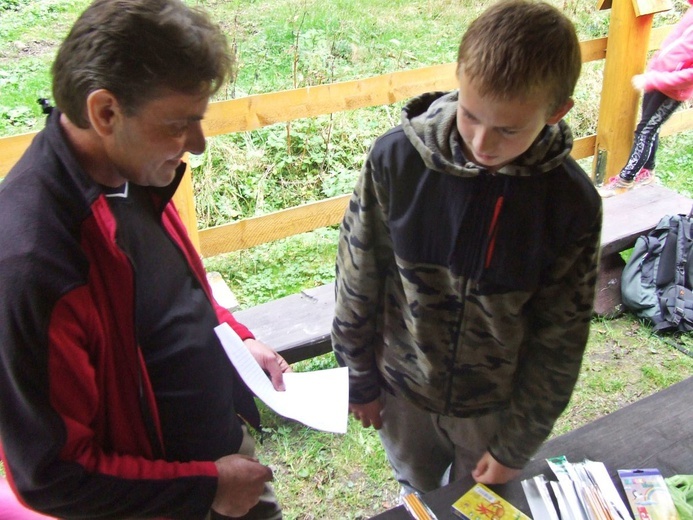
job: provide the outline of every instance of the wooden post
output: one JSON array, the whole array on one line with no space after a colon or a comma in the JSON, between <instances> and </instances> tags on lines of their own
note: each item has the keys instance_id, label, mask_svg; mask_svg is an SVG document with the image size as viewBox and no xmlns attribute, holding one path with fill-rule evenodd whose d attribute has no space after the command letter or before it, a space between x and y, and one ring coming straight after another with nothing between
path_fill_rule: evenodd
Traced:
<instances>
[{"instance_id":1,"label":"wooden post","mask_svg":"<svg viewBox=\"0 0 693 520\"><path fill-rule=\"evenodd\" d=\"M647 53L652 25L653 14L636 15L633 0L612 0L611 5L611 13L596 140L594 158L593 179L600 183L619 173L627 161L633 141L633 132L640 114L639 105L640 93L631 86L631 76L643 72L647 61ZM609 7L603 4L600 8Z\"/></svg>"},{"instance_id":2,"label":"wooden post","mask_svg":"<svg viewBox=\"0 0 693 520\"><path fill-rule=\"evenodd\" d=\"M201 250L198 229L192 181L192 172L188 163L182 180L173 198L174 203L183 222L186 227L191 240L199 253ZM183 158L187 162L187 156Z\"/></svg>"}]
</instances>

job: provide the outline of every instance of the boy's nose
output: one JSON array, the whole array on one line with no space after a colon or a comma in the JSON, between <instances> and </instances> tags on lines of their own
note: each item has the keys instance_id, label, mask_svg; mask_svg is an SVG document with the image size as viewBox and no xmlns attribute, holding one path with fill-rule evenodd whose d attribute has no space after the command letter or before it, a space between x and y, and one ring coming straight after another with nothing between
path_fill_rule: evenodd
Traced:
<instances>
[{"instance_id":1,"label":"boy's nose","mask_svg":"<svg viewBox=\"0 0 693 520\"><path fill-rule=\"evenodd\" d=\"M491 154L495 146L495 139L494 139L491 131L487 129L479 129L475 136L474 142L476 151L483 154Z\"/></svg>"}]
</instances>

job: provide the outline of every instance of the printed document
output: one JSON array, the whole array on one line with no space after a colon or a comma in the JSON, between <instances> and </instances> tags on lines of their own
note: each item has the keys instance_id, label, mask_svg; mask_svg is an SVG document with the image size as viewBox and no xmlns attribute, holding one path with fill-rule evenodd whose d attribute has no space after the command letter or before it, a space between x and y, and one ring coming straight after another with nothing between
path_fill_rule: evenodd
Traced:
<instances>
[{"instance_id":1,"label":"printed document","mask_svg":"<svg viewBox=\"0 0 693 520\"><path fill-rule=\"evenodd\" d=\"M227 355L243 380L254 394L277 413L285 417L296 420L312 428L337 433L346 433L348 413L348 369L344 367L308 372L283 374L286 391L276 391L268 377L247 349L240 338L228 324L224 323L214 328Z\"/></svg>"}]
</instances>

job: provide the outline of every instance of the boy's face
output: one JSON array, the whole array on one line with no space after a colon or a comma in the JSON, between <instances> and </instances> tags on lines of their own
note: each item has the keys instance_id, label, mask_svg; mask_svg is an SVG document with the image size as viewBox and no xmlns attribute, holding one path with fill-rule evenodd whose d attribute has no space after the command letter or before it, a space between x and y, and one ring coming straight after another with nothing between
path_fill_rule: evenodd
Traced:
<instances>
[{"instance_id":1,"label":"boy's face","mask_svg":"<svg viewBox=\"0 0 693 520\"><path fill-rule=\"evenodd\" d=\"M549 101L545 98L524 99L520 98L507 101L494 99L489 97L482 97L466 76L462 68L459 74L459 100L457 112L457 127L463 141L463 146L467 159L494 171L509 163L528 149L546 124L555 124L571 109L573 102L571 100L551 114Z\"/></svg>"}]
</instances>

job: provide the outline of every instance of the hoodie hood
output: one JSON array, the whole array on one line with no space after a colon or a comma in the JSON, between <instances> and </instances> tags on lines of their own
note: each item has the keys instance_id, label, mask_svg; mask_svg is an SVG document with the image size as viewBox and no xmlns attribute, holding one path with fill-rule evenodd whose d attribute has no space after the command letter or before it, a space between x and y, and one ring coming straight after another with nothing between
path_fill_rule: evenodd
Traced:
<instances>
[{"instance_id":1,"label":"hoodie hood","mask_svg":"<svg viewBox=\"0 0 693 520\"><path fill-rule=\"evenodd\" d=\"M456 125L458 98L458 91L426 93L410 100L402 111L401 122L405 134L421 156L428 168L462 177L477 176L488 169L466 159L462 146L462 140ZM566 123L561 120L557 125L547 125L527 151L500 169L496 173L511 176L529 176L540 175L549 171L560 165L571 152L573 144L572 133Z\"/></svg>"}]
</instances>

